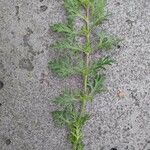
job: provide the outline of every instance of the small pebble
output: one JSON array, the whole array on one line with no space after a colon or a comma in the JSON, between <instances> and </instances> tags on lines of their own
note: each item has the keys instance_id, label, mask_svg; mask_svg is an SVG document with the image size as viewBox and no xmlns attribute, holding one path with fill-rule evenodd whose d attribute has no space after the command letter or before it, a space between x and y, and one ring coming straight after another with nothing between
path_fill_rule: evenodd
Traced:
<instances>
[{"instance_id":1,"label":"small pebble","mask_svg":"<svg viewBox=\"0 0 150 150\"><path fill-rule=\"evenodd\" d=\"M111 150L118 150L115 148L111 148Z\"/></svg>"},{"instance_id":2,"label":"small pebble","mask_svg":"<svg viewBox=\"0 0 150 150\"><path fill-rule=\"evenodd\" d=\"M11 140L9 139L6 140L6 145L10 145L11 144Z\"/></svg>"},{"instance_id":3,"label":"small pebble","mask_svg":"<svg viewBox=\"0 0 150 150\"><path fill-rule=\"evenodd\" d=\"M126 22L130 25L134 24L133 23L133 21L129 19L127 19Z\"/></svg>"},{"instance_id":4,"label":"small pebble","mask_svg":"<svg viewBox=\"0 0 150 150\"><path fill-rule=\"evenodd\" d=\"M125 92L121 90L118 90L117 95L119 98L124 98L125 96Z\"/></svg>"},{"instance_id":5,"label":"small pebble","mask_svg":"<svg viewBox=\"0 0 150 150\"><path fill-rule=\"evenodd\" d=\"M43 0L40 0L40 2L43 2Z\"/></svg>"},{"instance_id":6,"label":"small pebble","mask_svg":"<svg viewBox=\"0 0 150 150\"><path fill-rule=\"evenodd\" d=\"M46 11L48 7L44 5L40 6L41 11L44 11L42 12Z\"/></svg>"},{"instance_id":7,"label":"small pebble","mask_svg":"<svg viewBox=\"0 0 150 150\"><path fill-rule=\"evenodd\" d=\"M118 50L121 46L119 45L117 45Z\"/></svg>"},{"instance_id":8,"label":"small pebble","mask_svg":"<svg viewBox=\"0 0 150 150\"><path fill-rule=\"evenodd\" d=\"M119 6L120 4L120 2L117 2L116 5Z\"/></svg>"},{"instance_id":9,"label":"small pebble","mask_svg":"<svg viewBox=\"0 0 150 150\"><path fill-rule=\"evenodd\" d=\"M2 89L4 85L4 84L1 80L0 82L0 89Z\"/></svg>"}]
</instances>

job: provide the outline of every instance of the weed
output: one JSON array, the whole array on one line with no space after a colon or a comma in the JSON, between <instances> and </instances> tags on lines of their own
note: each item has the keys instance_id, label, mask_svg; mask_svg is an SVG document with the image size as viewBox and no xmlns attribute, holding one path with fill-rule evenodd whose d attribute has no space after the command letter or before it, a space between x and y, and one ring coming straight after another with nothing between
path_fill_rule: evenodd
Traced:
<instances>
[{"instance_id":1,"label":"weed","mask_svg":"<svg viewBox=\"0 0 150 150\"><path fill-rule=\"evenodd\" d=\"M108 14L105 10L106 0L64 0L64 6L66 10L67 14L67 19L66 23L60 23L54 24L50 27L53 31L63 35L65 40L54 43L51 47L58 50L62 52L65 51L65 56L62 57L49 62L49 68L56 74L61 77L68 77L73 75L77 75L81 76L83 80L83 84L82 88L77 90L78 91L65 90L63 94L62 94L54 100L55 104L60 106L62 110L53 111L52 114L54 121L60 125L66 125L69 131L69 140L72 144L73 150L84 150L83 136L84 137L82 130L87 121L89 120L90 116L86 111L86 105L89 101L91 102L96 94L101 92L105 90L104 86L105 76L101 71L106 69L107 65L111 65L114 61L108 57L101 58L97 60L92 60L91 57L94 52L101 50L105 50L112 49L113 47L118 45L119 40L102 32L96 35L98 39L94 45L96 44L96 48L93 48L93 44L92 35L94 29L104 21L108 18ZM80 18L84 25L82 26L80 30L75 28L75 18ZM85 39L82 43L77 40L78 37L81 37Z\"/></svg>"}]
</instances>

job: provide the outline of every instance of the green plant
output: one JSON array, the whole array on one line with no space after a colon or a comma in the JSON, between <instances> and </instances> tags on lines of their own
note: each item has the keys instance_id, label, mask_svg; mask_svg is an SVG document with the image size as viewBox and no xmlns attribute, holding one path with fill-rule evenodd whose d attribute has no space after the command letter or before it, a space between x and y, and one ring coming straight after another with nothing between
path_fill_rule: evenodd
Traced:
<instances>
[{"instance_id":1,"label":"green plant","mask_svg":"<svg viewBox=\"0 0 150 150\"><path fill-rule=\"evenodd\" d=\"M86 111L86 104L92 101L95 95L105 90L104 86L105 76L101 71L106 69L107 65L111 65L114 61L108 57L100 58L97 60L92 60L91 56L97 51L107 50L111 49L118 44L119 40L102 32L96 35L98 39L93 45L92 36L93 30L105 20L107 19L108 14L105 10L106 0L64 0L64 4L67 14L67 20L65 24L61 23L54 24L50 26L50 29L63 35L65 40L54 43L51 47L60 51L60 53L64 53L64 55L60 55L60 58L54 60L49 62L49 66L54 73L61 77L67 77L75 75L81 76L83 80L82 88L75 91L65 89L64 93L62 94L54 100L54 104L61 106L61 110L53 111L52 114L54 121L60 125L66 125L69 131L69 140L72 144L73 150L83 150L84 148L83 139L84 135L83 134L82 129L86 122L89 120L90 116ZM78 17L82 21L84 25L78 31L75 25L75 19ZM80 42L77 37L82 37L84 40L84 42Z\"/></svg>"}]
</instances>

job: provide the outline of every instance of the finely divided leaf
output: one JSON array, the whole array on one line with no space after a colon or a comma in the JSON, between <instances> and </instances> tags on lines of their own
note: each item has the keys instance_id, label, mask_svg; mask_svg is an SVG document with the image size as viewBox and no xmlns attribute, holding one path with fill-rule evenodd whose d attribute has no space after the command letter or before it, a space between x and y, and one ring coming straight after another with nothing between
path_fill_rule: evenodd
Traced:
<instances>
[{"instance_id":1,"label":"finely divided leaf","mask_svg":"<svg viewBox=\"0 0 150 150\"><path fill-rule=\"evenodd\" d=\"M91 0L79 0L79 1L81 4L82 5L85 7L89 5Z\"/></svg>"},{"instance_id":2,"label":"finely divided leaf","mask_svg":"<svg viewBox=\"0 0 150 150\"><path fill-rule=\"evenodd\" d=\"M94 62L93 63L91 66L91 71L95 74L102 69L104 69L105 70L107 65L110 65L115 61L108 57L104 57L106 58L101 58L98 60Z\"/></svg>"},{"instance_id":3,"label":"finely divided leaf","mask_svg":"<svg viewBox=\"0 0 150 150\"><path fill-rule=\"evenodd\" d=\"M68 41L63 41L65 42L56 42L56 43L51 45L52 48L60 50L60 49L65 50L70 50L75 53L78 51L81 51L82 48L78 45L74 43L72 43Z\"/></svg>"},{"instance_id":4,"label":"finely divided leaf","mask_svg":"<svg viewBox=\"0 0 150 150\"><path fill-rule=\"evenodd\" d=\"M74 123L73 121L70 127L70 133L71 133L69 137L70 140L73 145L74 145L77 140L78 142L76 148L77 146L77 150L83 150L84 146L84 144L82 140L83 138L82 128L85 124L88 119L89 121L89 115L87 114L84 115L76 119Z\"/></svg>"},{"instance_id":5,"label":"finely divided leaf","mask_svg":"<svg viewBox=\"0 0 150 150\"><path fill-rule=\"evenodd\" d=\"M61 125L69 124L70 121L72 117L70 113L70 112L64 110L62 111L53 111L52 114L53 119L56 124Z\"/></svg>"},{"instance_id":6,"label":"finely divided leaf","mask_svg":"<svg viewBox=\"0 0 150 150\"><path fill-rule=\"evenodd\" d=\"M89 80L88 83L89 91L90 95L93 95L98 93L104 91L104 87L103 89L104 85L105 77L102 75L96 75L94 78Z\"/></svg>"},{"instance_id":7,"label":"finely divided leaf","mask_svg":"<svg viewBox=\"0 0 150 150\"><path fill-rule=\"evenodd\" d=\"M63 33L67 33L71 35L76 34L76 32L72 30L69 26L66 25L61 23L56 23L58 24L54 24L49 27L55 32Z\"/></svg>"},{"instance_id":8,"label":"finely divided leaf","mask_svg":"<svg viewBox=\"0 0 150 150\"><path fill-rule=\"evenodd\" d=\"M112 49L114 45L115 47L120 41L120 39L110 36L107 35L103 33L101 33L100 35L99 33L100 41L98 47L98 48L106 50Z\"/></svg>"},{"instance_id":9,"label":"finely divided leaf","mask_svg":"<svg viewBox=\"0 0 150 150\"><path fill-rule=\"evenodd\" d=\"M78 95L70 91L68 91L66 90L65 92L54 100L54 103L59 105L65 108L72 109L72 108L77 101L78 101L77 96Z\"/></svg>"},{"instance_id":10,"label":"finely divided leaf","mask_svg":"<svg viewBox=\"0 0 150 150\"><path fill-rule=\"evenodd\" d=\"M49 64L49 68L55 73L59 76L63 77L67 77L72 75L75 74L76 74L76 73L73 67L72 60L69 58L62 58L62 59L50 61Z\"/></svg>"},{"instance_id":11,"label":"finely divided leaf","mask_svg":"<svg viewBox=\"0 0 150 150\"><path fill-rule=\"evenodd\" d=\"M74 22L75 18L77 15L78 13L79 15L79 8L80 6L78 0L64 0L64 5L68 14L68 25L71 27L73 27Z\"/></svg>"},{"instance_id":12,"label":"finely divided leaf","mask_svg":"<svg viewBox=\"0 0 150 150\"><path fill-rule=\"evenodd\" d=\"M82 127L83 127L88 120L89 120L90 116L87 114L86 114L80 118L79 121L79 126Z\"/></svg>"},{"instance_id":13,"label":"finely divided leaf","mask_svg":"<svg viewBox=\"0 0 150 150\"><path fill-rule=\"evenodd\" d=\"M49 62L48 65L48 66L52 71L53 72L57 75L61 77L69 77L73 75L77 75L82 74L84 66L84 65L83 61L78 58L75 60L76 59L72 60L72 59L68 57L63 57L65 58L60 58L56 60L56 59Z\"/></svg>"},{"instance_id":14,"label":"finely divided leaf","mask_svg":"<svg viewBox=\"0 0 150 150\"><path fill-rule=\"evenodd\" d=\"M93 11L92 9L93 15L93 26L96 26L102 23L103 20L104 22L105 18L106 20L107 14L105 10L106 0L94 0L93 5Z\"/></svg>"}]
</instances>

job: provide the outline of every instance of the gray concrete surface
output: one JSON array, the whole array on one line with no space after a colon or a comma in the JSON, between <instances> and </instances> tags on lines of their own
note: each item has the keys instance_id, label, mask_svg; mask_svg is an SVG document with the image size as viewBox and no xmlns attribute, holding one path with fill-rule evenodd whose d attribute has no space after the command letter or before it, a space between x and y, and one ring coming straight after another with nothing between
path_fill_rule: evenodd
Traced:
<instances>
[{"instance_id":1,"label":"gray concrete surface","mask_svg":"<svg viewBox=\"0 0 150 150\"><path fill-rule=\"evenodd\" d=\"M57 108L52 103L53 98L59 94L65 86L75 86L76 79L72 78L66 80L62 80L54 76L47 68L48 61L55 57L55 53L49 50L49 45L59 38L49 31L49 25L56 22L61 22L65 21L65 13L63 9L63 1L59 0L0 0L0 81L2 81L0 88L0 150L71 150L70 146L67 142L66 135L66 130L55 127L52 120L50 112ZM109 19L109 21L104 24L102 28L113 34L125 39L119 47L107 54L116 59L116 64L108 68L106 73L108 78L106 83L108 88L108 93L104 93L96 96L93 105L87 107L87 111L91 111L91 118L85 128L85 150L109 150L112 148L119 150L150 150L150 0L108 0L108 10L113 14Z\"/></svg>"}]
</instances>

